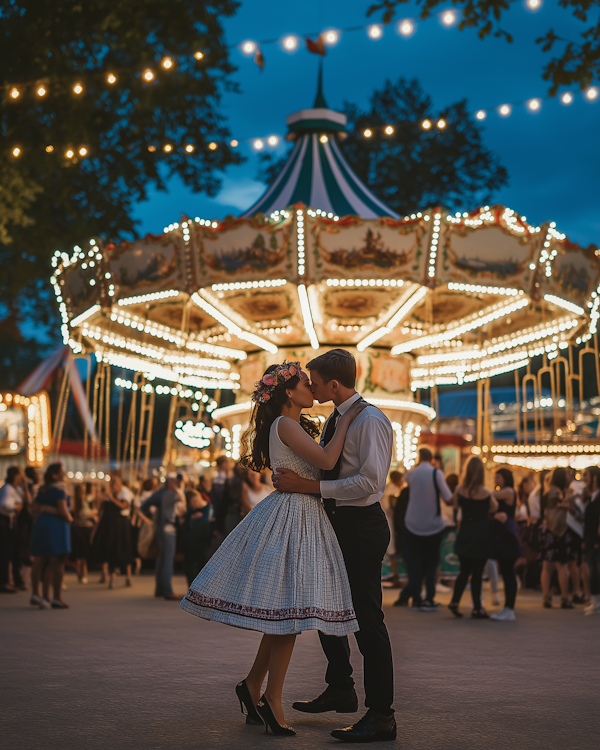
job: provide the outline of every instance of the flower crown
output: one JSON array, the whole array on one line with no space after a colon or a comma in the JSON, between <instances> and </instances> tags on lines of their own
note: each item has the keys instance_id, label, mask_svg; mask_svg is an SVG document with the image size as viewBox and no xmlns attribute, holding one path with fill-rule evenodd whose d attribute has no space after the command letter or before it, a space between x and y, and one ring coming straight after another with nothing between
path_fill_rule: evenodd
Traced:
<instances>
[{"instance_id":1,"label":"flower crown","mask_svg":"<svg viewBox=\"0 0 600 750\"><path fill-rule=\"evenodd\" d=\"M301 368L300 362L296 361L292 362L285 361L273 371L264 375L261 380L254 383L256 389L252 395L252 401L256 403L263 404L270 400L272 391L279 385L286 382L293 377L299 375Z\"/></svg>"}]
</instances>

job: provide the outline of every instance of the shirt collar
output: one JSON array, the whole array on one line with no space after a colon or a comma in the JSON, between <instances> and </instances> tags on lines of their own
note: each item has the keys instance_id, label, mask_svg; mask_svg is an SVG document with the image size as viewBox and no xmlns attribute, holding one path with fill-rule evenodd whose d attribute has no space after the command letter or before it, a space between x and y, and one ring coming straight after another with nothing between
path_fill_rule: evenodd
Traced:
<instances>
[{"instance_id":1,"label":"shirt collar","mask_svg":"<svg viewBox=\"0 0 600 750\"><path fill-rule=\"evenodd\" d=\"M361 398L361 396L359 393L355 393L349 398L337 407L336 408L341 417L347 412L353 404Z\"/></svg>"}]
</instances>

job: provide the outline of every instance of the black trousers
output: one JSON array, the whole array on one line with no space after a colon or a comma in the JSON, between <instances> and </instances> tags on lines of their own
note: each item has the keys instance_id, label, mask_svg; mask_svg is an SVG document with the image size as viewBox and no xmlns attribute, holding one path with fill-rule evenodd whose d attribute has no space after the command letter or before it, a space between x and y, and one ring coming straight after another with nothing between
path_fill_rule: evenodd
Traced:
<instances>
[{"instance_id":1,"label":"black trousers","mask_svg":"<svg viewBox=\"0 0 600 750\"><path fill-rule=\"evenodd\" d=\"M423 578L425 578L426 592L426 600L433 602L435 595L436 580L440 548L444 531L431 535L422 536L414 534L405 527L403 539L403 549L409 582L409 595L413 600L413 605L421 603L421 597Z\"/></svg>"},{"instance_id":2,"label":"black trousers","mask_svg":"<svg viewBox=\"0 0 600 750\"><path fill-rule=\"evenodd\" d=\"M381 566L390 539L388 522L380 505L376 504L366 507L340 507L328 510L328 514L339 542L346 566L355 611L360 629L355 635L357 643L364 660L364 671L365 705L380 713L389 713L393 700L393 667L391 647L382 609ZM348 638L325 635L319 632L322 647L328 660L328 666L325 679L328 684L339 689L348 690L354 686Z\"/></svg>"},{"instance_id":3,"label":"black trousers","mask_svg":"<svg viewBox=\"0 0 600 750\"><path fill-rule=\"evenodd\" d=\"M483 570L487 561L487 558L475 558L459 555L460 565L460 572L455 582L452 603L457 604L459 603L470 576L471 578L471 592L474 610L477 611L481 609L481 595Z\"/></svg>"},{"instance_id":4,"label":"black trousers","mask_svg":"<svg viewBox=\"0 0 600 750\"><path fill-rule=\"evenodd\" d=\"M517 581L515 569L516 558L497 559L499 569L504 582L505 594L505 606L514 610L517 593Z\"/></svg>"},{"instance_id":5,"label":"black trousers","mask_svg":"<svg viewBox=\"0 0 600 750\"><path fill-rule=\"evenodd\" d=\"M23 586L23 579L21 575L21 558L19 544L19 539L17 522L16 518L11 518L0 513L0 586L6 586L9 582L9 565L12 561L13 581L16 586Z\"/></svg>"}]
</instances>

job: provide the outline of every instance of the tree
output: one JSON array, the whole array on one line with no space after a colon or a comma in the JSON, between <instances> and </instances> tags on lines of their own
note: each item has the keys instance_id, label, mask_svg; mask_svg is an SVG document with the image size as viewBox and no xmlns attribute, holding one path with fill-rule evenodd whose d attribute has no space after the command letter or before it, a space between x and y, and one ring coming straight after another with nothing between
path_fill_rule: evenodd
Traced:
<instances>
[{"instance_id":1,"label":"tree","mask_svg":"<svg viewBox=\"0 0 600 750\"><path fill-rule=\"evenodd\" d=\"M494 191L507 183L508 175L496 156L484 147L482 141L482 125L468 114L466 101L461 101L435 113L430 97L424 93L418 81L401 78L394 82L387 80L382 88L374 91L365 110L353 103L344 103L344 110L348 118L348 137L342 144L344 155L361 180L390 207L402 215L433 205L444 205L449 208L480 205L489 202ZM259 178L271 182L283 166L283 160L273 161L265 155L262 160ZM430 130L424 130L421 124L427 118L434 124ZM394 135L384 135L383 127L394 125ZM435 124L442 118L447 126L440 130ZM364 138L363 131L368 128L374 133L370 138Z\"/></svg>"},{"instance_id":2,"label":"tree","mask_svg":"<svg viewBox=\"0 0 600 750\"><path fill-rule=\"evenodd\" d=\"M554 29L550 29L535 41L542 46L543 52L548 52L560 44L564 45L561 52L550 60L544 69L543 78L551 82L550 94L555 95L560 86L578 85L583 89L600 79L600 19L598 0L559 0L559 5L563 8L571 11L576 19L587 25L577 40L567 39L555 33ZM500 24L503 15L512 4L511 0L451 0L452 5L460 9L462 16L458 28L462 30L468 28L477 29L480 39L492 34L497 37L503 37L509 42L513 42L512 37ZM399 7L409 0L380 0L369 6L367 16L382 11L384 24L393 20ZM421 18L427 18L441 6L447 7L449 0L415 0L421 11Z\"/></svg>"},{"instance_id":3,"label":"tree","mask_svg":"<svg viewBox=\"0 0 600 750\"><path fill-rule=\"evenodd\" d=\"M4 331L17 331L27 313L42 322L44 312L54 314L47 283L52 252L104 234L115 238L135 235L135 223L131 216L132 205L145 198L149 187L164 189L169 178L176 173L192 189L214 195L220 190L219 171L241 158L226 145L229 134L218 106L224 91L235 89L221 22L238 8L236 0L171 0L167 4L161 0L122 0L117 4L104 0L85 3L69 0L0 0L0 194L0 300L0 318L9 322ZM151 82L142 77L147 68L156 74ZM36 93L41 84L47 92L42 98ZM161 62L168 57L172 64L167 70ZM83 89L78 95L73 88L79 83ZM113 84L107 78L110 73L117 78Z\"/></svg>"}]
</instances>

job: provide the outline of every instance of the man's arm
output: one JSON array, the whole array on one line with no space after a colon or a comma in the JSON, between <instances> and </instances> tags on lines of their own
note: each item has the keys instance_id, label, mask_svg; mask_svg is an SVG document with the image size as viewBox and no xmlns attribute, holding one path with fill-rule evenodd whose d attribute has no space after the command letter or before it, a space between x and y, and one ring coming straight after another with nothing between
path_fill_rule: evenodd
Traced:
<instances>
[{"instance_id":1,"label":"man's arm","mask_svg":"<svg viewBox=\"0 0 600 750\"><path fill-rule=\"evenodd\" d=\"M378 418L364 418L354 428L359 431L356 437L361 463L359 472L353 476L342 479L332 480L322 480L319 485L322 497L343 500L355 500L368 497L376 492L386 478L389 468L389 460L393 444L393 435L390 425Z\"/></svg>"},{"instance_id":2,"label":"man's arm","mask_svg":"<svg viewBox=\"0 0 600 750\"><path fill-rule=\"evenodd\" d=\"M440 494L446 505L453 505L452 498L453 494L448 486L446 481L445 476L442 470L434 469L436 473L436 477Z\"/></svg>"},{"instance_id":3,"label":"man's arm","mask_svg":"<svg viewBox=\"0 0 600 750\"><path fill-rule=\"evenodd\" d=\"M293 471L288 469L280 468L273 475L272 479L274 487L281 492L292 493L311 494L320 495L320 484L319 480L313 480L305 479L299 476Z\"/></svg>"}]
</instances>

